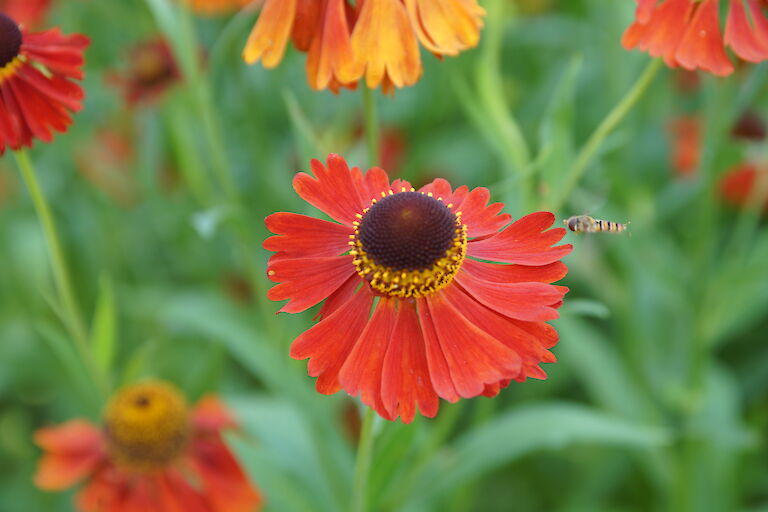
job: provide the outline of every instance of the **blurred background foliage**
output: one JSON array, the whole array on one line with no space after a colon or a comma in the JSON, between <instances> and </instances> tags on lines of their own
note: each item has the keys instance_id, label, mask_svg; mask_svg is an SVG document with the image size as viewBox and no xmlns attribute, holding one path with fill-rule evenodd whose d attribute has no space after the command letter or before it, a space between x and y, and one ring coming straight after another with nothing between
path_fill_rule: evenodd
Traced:
<instances>
[{"instance_id":1,"label":"blurred background foliage","mask_svg":"<svg viewBox=\"0 0 768 512\"><path fill-rule=\"evenodd\" d=\"M565 283L571 290L556 326L562 336L547 380L513 384L498 397L443 405L436 420L418 418L412 425L378 422L369 509L393 511L493 511L768 510L768 343L768 230L757 211L723 205L717 183L729 168L744 161L768 162L765 141L745 142L729 133L744 111L768 116L767 66L744 66L726 80L663 69L624 120L604 139L575 188L565 187L566 174L589 135L639 78L649 57L620 47L621 34L632 18L635 2L518 0L482 2L490 10L480 48L441 62L425 54L425 75L416 86L376 100L382 129L383 164L390 174L421 184L441 175L456 185L487 186L515 218L537 209L551 209L561 218L581 213L630 224L631 235L567 236L574 246ZM254 10L214 19L195 19L164 0L57 1L49 22L90 36L85 108L67 134L31 152L61 230L81 308L89 320L95 358L114 387L147 375L175 381L193 399L210 390L221 394L238 415L243 429L229 440L267 499L267 511L343 511L349 502L359 415L354 400L317 395L304 363L288 359L289 342L309 325L311 314L274 317L279 305L266 302L264 217L274 211L310 212L290 188L292 175L333 150L355 165L369 166L362 130L360 92L311 92L304 77L304 57L292 51L276 71L244 66L239 53L257 15ZM71 495L42 494L30 484L38 452L30 440L34 428L78 416L98 418L102 404L50 303L53 292L44 239L10 154L0 160L0 511L71 510ZM151 103L128 106L110 77L129 68L131 46L163 35L170 39L185 78ZM681 116L696 116L701 126L696 162L686 175L674 167L675 137L669 123Z\"/></svg>"}]
</instances>

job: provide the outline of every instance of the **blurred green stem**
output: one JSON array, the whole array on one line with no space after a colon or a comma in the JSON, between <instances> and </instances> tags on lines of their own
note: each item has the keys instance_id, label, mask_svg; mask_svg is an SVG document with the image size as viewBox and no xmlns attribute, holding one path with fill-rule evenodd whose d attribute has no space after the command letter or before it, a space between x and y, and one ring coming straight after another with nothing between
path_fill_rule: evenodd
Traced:
<instances>
[{"instance_id":1,"label":"blurred green stem","mask_svg":"<svg viewBox=\"0 0 768 512\"><path fill-rule=\"evenodd\" d=\"M663 64L663 59L654 59L647 66L638 79L625 95L614 107L602 121L591 135L578 154L574 162L568 170L554 200L548 208L557 212L561 208L585 172L589 165L607 137L626 116L648 88Z\"/></svg>"},{"instance_id":2,"label":"blurred green stem","mask_svg":"<svg viewBox=\"0 0 768 512\"><path fill-rule=\"evenodd\" d=\"M380 134L376 104L375 91L367 87L363 79L360 84L362 90L365 133L366 142L369 161L369 166L376 166L380 165L380 146L379 148Z\"/></svg>"},{"instance_id":3,"label":"blurred green stem","mask_svg":"<svg viewBox=\"0 0 768 512\"><path fill-rule=\"evenodd\" d=\"M26 151L21 149L14 154L23 179L28 189L45 237L62 315L65 325L86 367L90 371L99 391L105 394L106 390L106 381L97 369L88 345L88 335L86 326L82 319L79 307L72 286L72 282L54 219L51 210L39 184L33 165Z\"/></svg>"},{"instance_id":4,"label":"blurred green stem","mask_svg":"<svg viewBox=\"0 0 768 512\"><path fill-rule=\"evenodd\" d=\"M352 494L351 507L351 512L365 512L367 509L367 491L368 481L373 453L373 443L374 439L373 426L375 418L375 413L372 408L367 407L363 421L358 446L355 469L354 486Z\"/></svg>"}]
</instances>

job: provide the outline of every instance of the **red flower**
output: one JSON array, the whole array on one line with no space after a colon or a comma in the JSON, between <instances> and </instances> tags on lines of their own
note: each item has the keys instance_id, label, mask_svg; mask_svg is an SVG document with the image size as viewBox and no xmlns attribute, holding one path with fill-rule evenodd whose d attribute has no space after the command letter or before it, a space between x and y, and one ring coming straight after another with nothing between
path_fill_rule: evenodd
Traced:
<instances>
[{"instance_id":1,"label":"red flower","mask_svg":"<svg viewBox=\"0 0 768 512\"><path fill-rule=\"evenodd\" d=\"M678 116L670 122L668 128L671 135L672 149L671 162L673 168L679 176L690 176L694 174L699 165L701 154L701 133L700 120L694 116Z\"/></svg>"},{"instance_id":2,"label":"red flower","mask_svg":"<svg viewBox=\"0 0 768 512\"><path fill-rule=\"evenodd\" d=\"M722 177L720 181L719 187L721 198L727 203L739 208L747 207L752 195L756 193L760 194L762 192L762 198L756 197L753 199L761 206L763 213L768 213L768 167L760 166L748 162L737 165L728 170ZM761 191L755 191L756 184L764 189Z\"/></svg>"},{"instance_id":3,"label":"red flower","mask_svg":"<svg viewBox=\"0 0 768 512\"><path fill-rule=\"evenodd\" d=\"M438 412L439 397L450 401L482 395L494 396L512 380L547 377L538 363L556 361L549 349L557 342L558 335L546 321L559 317L557 310L567 289L549 284L566 276L567 268L559 260L571 251L571 245L551 247L565 235L564 228L549 229L555 218L550 212L536 212L511 223L500 202L488 205L489 191L482 187L470 191L465 185L453 190L448 182L438 178L416 192L406 180L390 182L385 171L375 167L364 174L357 168L350 169L340 156L330 155L326 166L314 159L311 164L314 177L300 172L292 183L299 196L337 221L331 222L293 213L275 213L266 219L267 228L277 235L264 241L265 249L276 252L269 261L268 276L277 284L268 293L270 300L289 300L280 311L298 313L326 300L317 315L321 321L294 340L290 355L297 359L310 358L308 372L317 379L317 391L328 395L343 388L386 418L412 422L417 409L430 418Z\"/></svg>"},{"instance_id":4,"label":"red flower","mask_svg":"<svg viewBox=\"0 0 768 512\"><path fill-rule=\"evenodd\" d=\"M335 93L342 87L354 88L363 76L368 88L381 87L386 92L416 83L422 74L419 43L437 56L454 56L478 44L484 11L475 0L358 0L353 8L347 0L266 0L261 14L246 44L243 54L244 59L249 65L260 60L266 68L275 68L283 58L289 37L297 49L308 54L306 70L310 86L315 89L331 88Z\"/></svg>"},{"instance_id":5,"label":"red flower","mask_svg":"<svg viewBox=\"0 0 768 512\"><path fill-rule=\"evenodd\" d=\"M131 50L128 59L129 67L121 73L113 73L108 76L109 82L122 89L126 102L131 106L141 103L151 103L157 100L172 86L181 80L181 73L169 44L162 36L136 44Z\"/></svg>"},{"instance_id":6,"label":"red flower","mask_svg":"<svg viewBox=\"0 0 768 512\"><path fill-rule=\"evenodd\" d=\"M689 70L700 69L722 76L732 73L734 68L725 51L727 44L740 59L756 63L768 59L768 21L765 14L766 0L726 0L728 7L724 35L720 31L719 10L720 0L637 0L636 20L626 31L623 38L623 44L626 49L637 48L655 57L663 57L670 67L680 66Z\"/></svg>"},{"instance_id":7,"label":"red flower","mask_svg":"<svg viewBox=\"0 0 768 512\"><path fill-rule=\"evenodd\" d=\"M83 480L88 480L76 497L78 510L86 512L150 511L165 512L251 512L259 508L262 500L257 490L252 487L243 471L221 437L221 430L235 427L235 422L220 401L212 396L204 397L192 411L188 411L184 399L174 387L158 381L150 381L125 388L115 395L107 406L104 428L99 428L87 421L76 419L59 426L40 429L35 434L35 441L45 452L39 463L35 484L42 489L52 491L64 490Z\"/></svg>"},{"instance_id":8,"label":"red flower","mask_svg":"<svg viewBox=\"0 0 768 512\"><path fill-rule=\"evenodd\" d=\"M11 18L17 21L20 25L29 26L37 25L43 19L50 7L51 0L0 0L0 12L4 13Z\"/></svg>"},{"instance_id":9,"label":"red flower","mask_svg":"<svg viewBox=\"0 0 768 512\"><path fill-rule=\"evenodd\" d=\"M72 121L69 113L80 111L83 92L79 85L70 80L82 80L83 53L89 42L88 38L79 34L65 37L57 28L41 32L30 32L25 28L21 28L7 15L0 13L0 156L8 146L17 151L23 146L31 146L34 136L48 143L53 139L52 130L64 132Z\"/></svg>"}]
</instances>

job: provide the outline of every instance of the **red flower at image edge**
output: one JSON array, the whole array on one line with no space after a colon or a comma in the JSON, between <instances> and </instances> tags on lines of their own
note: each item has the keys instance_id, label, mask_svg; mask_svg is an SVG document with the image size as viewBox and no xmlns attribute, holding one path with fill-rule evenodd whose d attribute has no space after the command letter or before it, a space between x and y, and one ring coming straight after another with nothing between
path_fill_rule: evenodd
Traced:
<instances>
[{"instance_id":1,"label":"red flower at image edge","mask_svg":"<svg viewBox=\"0 0 768 512\"><path fill-rule=\"evenodd\" d=\"M33 26L39 23L45 16L50 8L51 0L0 0L0 12L4 13L11 18L17 21L20 25L29 26Z\"/></svg>"},{"instance_id":2,"label":"red flower at image edge","mask_svg":"<svg viewBox=\"0 0 768 512\"><path fill-rule=\"evenodd\" d=\"M75 419L58 426L39 429L35 434L35 441L44 451L35 476L35 484L44 491L63 491L85 479L85 484L76 496L77 509L84 512L253 512L261 508L262 498L252 485L222 438L221 430L234 428L236 424L222 403L214 396L205 397L190 411L175 388L159 381L149 381L123 389L113 398L107 409L104 427L99 427L85 420Z\"/></svg>"},{"instance_id":3,"label":"red flower at image edge","mask_svg":"<svg viewBox=\"0 0 768 512\"><path fill-rule=\"evenodd\" d=\"M396 179L391 184L385 171L374 167L364 174L357 168L350 169L341 157L330 154L326 166L314 159L310 165L315 177L299 172L292 185L301 197L330 216L336 223L294 213L275 213L266 219L267 228L276 235L263 242L266 249L277 252L269 260L268 277L278 283L268 293L270 300L289 300L280 311L297 314L325 300L317 315L320 321L293 341L290 354L297 359L309 358L308 374L317 378L317 391L329 395L343 389L375 409L383 418L412 422L417 409L430 418L438 412L439 397L452 402L480 395L493 396L512 381L546 377L538 363L556 361L549 349L559 340L556 332L546 321L556 318L567 288L548 284L565 277L568 268L559 260L571 251L571 245L553 246L566 234L563 228L547 229L555 222L553 213L535 212L510 224L510 215L501 213L502 203L488 204L489 192L484 188L453 187L440 178L416 191L406 181Z\"/></svg>"},{"instance_id":4,"label":"red flower at image edge","mask_svg":"<svg viewBox=\"0 0 768 512\"><path fill-rule=\"evenodd\" d=\"M765 14L766 0L724 0L728 5L724 35L720 28L719 11L721 0L637 0L636 20L624 33L622 43L626 49L638 48L654 57L663 57L669 67L682 67L689 70L700 69L722 76L732 73L734 68L725 50L728 45L739 58L755 63L768 59L768 21Z\"/></svg>"},{"instance_id":5,"label":"red flower at image edge","mask_svg":"<svg viewBox=\"0 0 768 512\"><path fill-rule=\"evenodd\" d=\"M70 112L80 111L83 92L79 85L70 80L82 80L83 53L89 42L88 38L79 34L65 36L56 28L41 32L30 32L25 28L21 28L9 17L0 12L0 155L8 147L17 150L24 146L31 146L34 137L49 143L53 137L52 131L64 132L71 123Z\"/></svg>"},{"instance_id":6,"label":"red flower at image edge","mask_svg":"<svg viewBox=\"0 0 768 512\"><path fill-rule=\"evenodd\" d=\"M752 163L743 163L733 167L726 172L720 180L719 187L720 195L725 202L738 208L743 208L747 207L753 193L756 185L766 187L768 184L768 167L760 167ZM765 195L761 200L758 196L754 198L764 214L768 214L768 190L765 190Z\"/></svg>"}]
</instances>

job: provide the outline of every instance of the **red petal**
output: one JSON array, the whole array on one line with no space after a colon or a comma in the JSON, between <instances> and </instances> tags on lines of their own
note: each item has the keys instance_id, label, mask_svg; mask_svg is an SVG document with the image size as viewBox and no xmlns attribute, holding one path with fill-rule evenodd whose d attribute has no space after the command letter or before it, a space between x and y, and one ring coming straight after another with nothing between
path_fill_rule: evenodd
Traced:
<instances>
[{"instance_id":1,"label":"red petal","mask_svg":"<svg viewBox=\"0 0 768 512\"><path fill-rule=\"evenodd\" d=\"M202 484L201 491L209 506L209 512L251 512L259 508L263 500L256 488L252 486L247 476L229 449L223 442L219 436L206 436L194 439L191 443L189 461L196 471Z\"/></svg>"},{"instance_id":2,"label":"red petal","mask_svg":"<svg viewBox=\"0 0 768 512\"><path fill-rule=\"evenodd\" d=\"M663 56L670 65L674 65L674 55L683 36L684 30L688 23L694 4L692 0L667 0L654 9L645 23L639 19L625 31L622 43L627 48L637 47L655 57ZM642 13L644 19L647 14L647 6Z\"/></svg>"},{"instance_id":3,"label":"red petal","mask_svg":"<svg viewBox=\"0 0 768 512\"><path fill-rule=\"evenodd\" d=\"M382 416L389 420L393 419L384 407L381 398L382 367L396 318L395 307L397 299L381 298L376 306L372 317L357 340L339 373L339 381L343 389L352 396L359 395L362 402L373 408Z\"/></svg>"},{"instance_id":4,"label":"red petal","mask_svg":"<svg viewBox=\"0 0 768 512\"><path fill-rule=\"evenodd\" d=\"M515 352L466 319L461 310L447 301L444 293L436 293L426 298L442 350L457 392L461 397L470 398L482 394L485 384L492 384L506 378L511 378L519 374L521 361Z\"/></svg>"},{"instance_id":5,"label":"red petal","mask_svg":"<svg viewBox=\"0 0 768 512\"><path fill-rule=\"evenodd\" d=\"M504 315L516 319L528 321L542 321L551 320L559 317L558 311L551 306L561 300L564 294L562 287L537 282L507 283L495 283L476 278L467 272L460 271L455 277L456 282L462 286L467 292L479 302Z\"/></svg>"},{"instance_id":6,"label":"red petal","mask_svg":"<svg viewBox=\"0 0 768 512\"><path fill-rule=\"evenodd\" d=\"M34 441L45 451L38 464L38 468L34 478L35 484L40 488L46 490L62 490L70 487L93 472L98 465L103 461L105 456L103 434L97 427L84 420L72 420L59 426L42 428L36 431L34 435Z\"/></svg>"},{"instance_id":7,"label":"red petal","mask_svg":"<svg viewBox=\"0 0 768 512\"><path fill-rule=\"evenodd\" d=\"M192 411L192 423L196 429L203 431L214 432L224 429L233 429L237 427L237 423L230 412L222 401L215 395L211 394L207 394L199 400Z\"/></svg>"},{"instance_id":8,"label":"red petal","mask_svg":"<svg viewBox=\"0 0 768 512\"><path fill-rule=\"evenodd\" d=\"M410 423L414 418L417 405L422 415L433 418L438 412L439 400L431 382L425 349L425 343L414 305L407 301L400 301L393 331L383 364L382 373L381 400L392 418L400 417L404 424Z\"/></svg>"},{"instance_id":9,"label":"red petal","mask_svg":"<svg viewBox=\"0 0 768 512\"><path fill-rule=\"evenodd\" d=\"M516 221L496 235L481 240L469 241L467 249L467 255L475 258L501 262L538 266L553 263L568 254L572 249L571 245L550 247L565 235L565 228L556 228L544 231L554 223L554 214L547 212L538 212L526 216Z\"/></svg>"},{"instance_id":10,"label":"red petal","mask_svg":"<svg viewBox=\"0 0 768 512\"><path fill-rule=\"evenodd\" d=\"M511 220L510 214L503 214L499 215L504 205L501 203L495 203L488 206L488 202L490 198L490 194L489 190L483 187L479 187L472 190L464 199L459 207L454 207L454 211L460 211L462 214L462 222L467 226L469 238L479 237L495 233Z\"/></svg>"},{"instance_id":11,"label":"red petal","mask_svg":"<svg viewBox=\"0 0 768 512\"><path fill-rule=\"evenodd\" d=\"M369 207L370 201L365 201L360 196L353 180L351 172L343 158L334 154L329 154L327 161L327 169L319 160L312 160L311 167L315 178L305 173L298 173L293 182L294 189L302 198L328 215L335 220L344 224L351 225L357 214L361 214L364 208Z\"/></svg>"},{"instance_id":12,"label":"red petal","mask_svg":"<svg viewBox=\"0 0 768 512\"><path fill-rule=\"evenodd\" d=\"M86 512L145 512L157 509L157 490L154 476L145 474L130 474L122 471L112 466L107 466L96 474L77 495L77 509Z\"/></svg>"},{"instance_id":13,"label":"red petal","mask_svg":"<svg viewBox=\"0 0 768 512\"><path fill-rule=\"evenodd\" d=\"M201 495L180 475L175 471L167 470L159 474L155 480L158 502L154 507L163 512L211 512L211 509Z\"/></svg>"},{"instance_id":14,"label":"red petal","mask_svg":"<svg viewBox=\"0 0 768 512\"><path fill-rule=\"evenodd\" d=\"M750 0L750 5L753 27L747 14L742 1L731 1L727 19L724 40L725 44L729 45L738 56L745 60L756 63L768 58L768 24L759 5L755 0Z\"/></svg>"},{"instance_id":15,"label":"red petal","mask_svg":"<svg viewBox=\"0 0 768 512\"><path fill-rule=\"evenodd\" d=\"M338 256L334 257L289 259L271 259L268 268L268 275L271 280L281 283L268 290L268 299L276 301L290 299L280 310L282 312L295 313L303 311L318 303L330 295L344 283L355 271L352 262L352 256Z\"/></svg>"},{"instance_id":16,"label":"red petal","mask_svg":"<svg viewBox=\"0 0 768 512\"><path fill-rule=\"evenodd\" d=\"M353 233L352 229L348 226L294 213L279 212L268 216L265 220L266 228L276 235L266 239L263 244L264 249L275 252L280 251L293 258L308 257L336 256L349 251L349 236Z\"/></svg>"},{"instance_id":17,"label":"red petal","mask_svg":"<svg viewBox=\"0 0 768 512\"><path fill-rule=\"evenodd\" d=\"M454 385L447 362L439 341L432 315L427 304L426 299L417 299L417 311L419 315L419 319L425 343L425 349L430 378L435 391L438 396L450 402L456 402L459 398Z\"/></svg>"},{"instance_id":18,"label":"red petal","mask_svg":"<svg viewBox=\"0 0 768 512\"><path fill-rule=\"evenodd\" d=\"M462 270L467 272L474 277L487 281L502 283L529 282L538 282L551 283L559 280L566 276L568 269L566 265L559 261L541 266L534 266L498 264L477 261L466 258L462 264Z\"/></svg>"},{"instance_id":19,"label":"red petal","mask_svg":"<svg viewBox=\"0 0 768 512\"><path fill-rule=\"evenodd\" d=\"M709 71L720 76L724 76L733 72L733 67L726 54L719 26L718 0L702 0L699 5L683 37L675 54L676 60L685 68L691 70L699 68Z\"/></svg>"},{"instance_id":20,"label":"red petal","mask_svg":"<svg viewBox=\"0 0 768 512\"><path fill-rule=\"evenodd\" d=\"M310 358L308 365L308 375L315 377L320 377L317 382L317 390L324 394L331 394L339 391L338 373L368 321L370 311L374 296L366 289L362 289L351 297L345 304L337 309L314 326L297 337L291 347L290 354L293 359L303 359Z\"/></svg>"},{"instance_id":21,"label":"red petal","mask_svg":"<svg viewBox=\"0 0 768 512\"><path fill-rule=\"evenodd\" d=\"M361 285L362 281L358 275L354 274L338 289L326 299L322 306L313 320L320 320L328 316L341 306L348 301Z\"/></svg>"}]
</instances>

